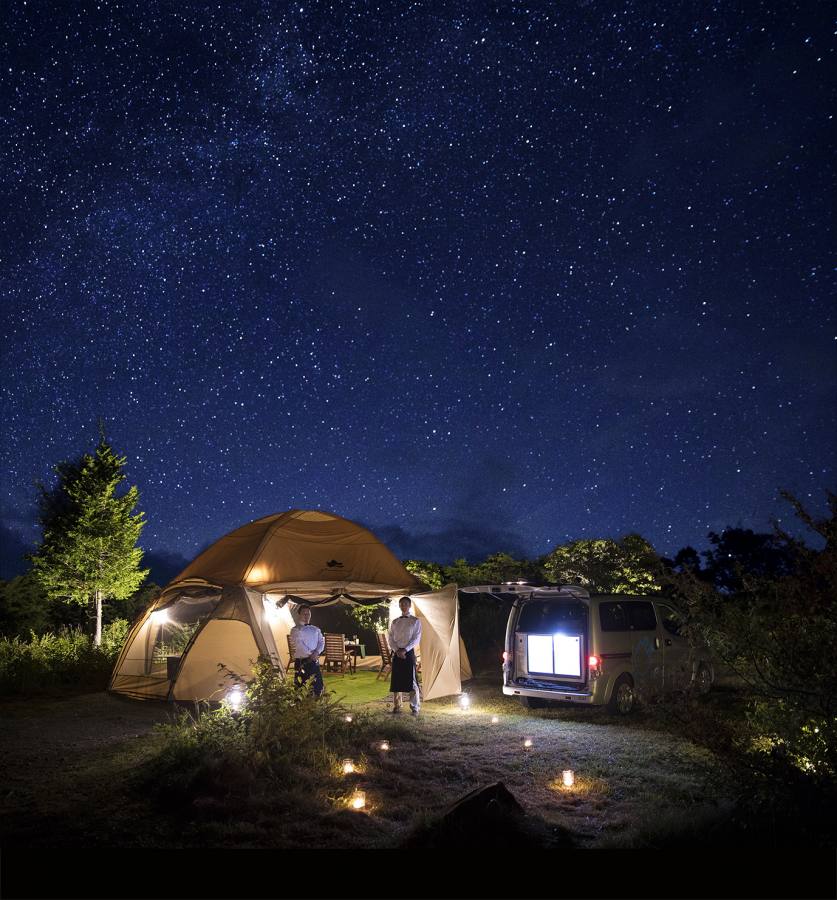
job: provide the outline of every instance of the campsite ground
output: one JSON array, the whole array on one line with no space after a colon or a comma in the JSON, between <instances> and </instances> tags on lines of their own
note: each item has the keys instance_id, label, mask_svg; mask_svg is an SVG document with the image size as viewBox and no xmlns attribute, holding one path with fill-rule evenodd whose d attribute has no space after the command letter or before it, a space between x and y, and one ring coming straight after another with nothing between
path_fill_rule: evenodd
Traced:
<instances>
[{"instance_id":1,"label":"campsite ground","mask_svg":"<svg viewBox=\"0 0 837 900\"><path fill-rule=\"evenodd\" d=\"M502 781L530 816L543 846L606 847L661 846L679 834L683 842L712 844L713 829L728 817L735 791L718 759L647 712L623 721L599 709L568 708L528 711L499 693L495 678L483 677L468 684L473 708L463 713L454 697L425 703L419 720L401 715L389 754L370 747L361 773L353 777L366 788L370 809L364 813L351 813L341 801L340 791L311 792L310 785L242 805L219 808L211 798L197 798L185 808L152 798L137 775L160 741L152 726L171 719L171 707L157 702L138 702L105 693L1 701L0 755L6 769L0 807L4 847L394 847L464 794L489 782ZM385 687L370 671L330 680L329 687L365 708L380 722L380 738L392 737L394 723L384 696ZM706 699L720 710L735 698L721 691ZM561 771L573 768L577 783L571 790L561 787ZM534 741L530 752L522 749L525 737Z\"/></svg>"}]
</instances>

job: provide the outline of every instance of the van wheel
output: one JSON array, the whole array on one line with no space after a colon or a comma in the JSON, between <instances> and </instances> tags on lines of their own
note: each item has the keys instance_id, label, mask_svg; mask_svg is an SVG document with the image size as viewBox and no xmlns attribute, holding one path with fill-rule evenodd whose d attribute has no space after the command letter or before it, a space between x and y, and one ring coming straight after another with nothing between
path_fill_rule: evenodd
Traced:
<instances>
[{"instance_id":1,"label":"van wheel","mask_svg":"<svg viewBox=\"0 0 837 900\"><path fill-rule=\"evenodd\" d=\"M700 695L705 695L710 691L712 684L712 677L710 669L704 664L700 664L695 676L695 690Z\"/></svg>"},{"instance_id":2,"label":"van wheel","mask_svg":"<svg viewBox=\"0 0 837 900\"><path fill-rule=\"evenodd\" d=\"M536 709L545 708L547 704L547 701L541 698L521 696L518 699L525 708L532 709Z\"/></svg>"},{"instance_id":3,"label":"van wheel","mask_svg":"<svg viewBox=\"0 0 837 900\"><path fill-rule=\"evenodd\" d=\"M617 680L614 686L610 700L608 704L608 710L612 713L623 715L629 714L634 708L636 704L636 695L634 689L633 681L629 675L622 675Z\"/></svg>"}]
</instances>

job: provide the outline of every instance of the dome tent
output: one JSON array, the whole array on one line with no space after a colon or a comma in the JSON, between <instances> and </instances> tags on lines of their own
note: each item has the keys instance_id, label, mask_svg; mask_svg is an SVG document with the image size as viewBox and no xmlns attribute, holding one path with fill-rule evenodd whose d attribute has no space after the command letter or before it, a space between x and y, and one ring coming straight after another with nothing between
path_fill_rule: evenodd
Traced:
<instances>
[{"instance_id":1,"label":"dome tent","mask_svg":"<svg viewBox=\"0 0 837 900\"><path fill-rule=\"evenodd\" d=\"M324 511L292 510L254 521L221 537L172 580L131 629L114 669L108 689L137 698L181 700L219 699L229 686L221 667L247 678L255 661L260 655L284 672L288 666L287 635L293 626L296 607L303 601L313 606L389 603L391 618L401 596L410 595L423 626L420 646L424 699L461 693L461 677L470 678L470 666L459 634L457 590L455 584L430 592L370 531L346 519Z\"/></svg>"}]
</instances>

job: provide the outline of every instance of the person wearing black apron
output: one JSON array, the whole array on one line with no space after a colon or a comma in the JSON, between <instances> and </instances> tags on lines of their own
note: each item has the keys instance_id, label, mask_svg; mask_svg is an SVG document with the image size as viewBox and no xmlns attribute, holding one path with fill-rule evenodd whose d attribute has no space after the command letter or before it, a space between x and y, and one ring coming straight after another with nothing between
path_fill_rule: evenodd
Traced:
<instances>
[{"instance_id":1,"label":"person wearing black apron","mask_svg":"<svg viewBox=\"0 0 837 900\"><path fill-rule=\"evenodd\" d=\"M409 693L411 713L414 717L418 716L420 707L420 692L416 677L416 664L415 651L419 644L421 636L421 622L410 614L411 602L409 597L405 596L398 600L402 615L391 622L387 638L392 653L390 690L393 694L393 714L400 714L402 704L402 693Z\"/></svg>"}]
</instances>

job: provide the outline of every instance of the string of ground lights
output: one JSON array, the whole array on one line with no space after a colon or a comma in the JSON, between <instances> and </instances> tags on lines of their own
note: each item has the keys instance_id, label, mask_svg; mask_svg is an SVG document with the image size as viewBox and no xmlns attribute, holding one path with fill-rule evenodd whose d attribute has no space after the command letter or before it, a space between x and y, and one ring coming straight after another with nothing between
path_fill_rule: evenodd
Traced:
<instances>
[{"instance_id":1,"label":"string of ground lights","mask_svg":"<svg viewBox=\"0 0 837 900\"><path fill-rule=\"evenodd\" d=\"M767 530L772 516L792 522L777 490L787 488L818 512L834 484L836 379L830 198L835 181L827 71L834 66L834 35L828 4L759 2L663 7L626 0L567 4L315 3L63 3L11 4L6 16L2 189L8 218L0 247L4 348L0 383L2 578L24 571L21 556L37 538L34 483L95 442L101 416L149 519L141 541L162 584L204 546L240 523L289 507L334 509L369 527L401 557L476 560L499 550L531 558L571 539L640 533L667 555L731 524Z\"/></svg>"}]
</instances>

